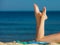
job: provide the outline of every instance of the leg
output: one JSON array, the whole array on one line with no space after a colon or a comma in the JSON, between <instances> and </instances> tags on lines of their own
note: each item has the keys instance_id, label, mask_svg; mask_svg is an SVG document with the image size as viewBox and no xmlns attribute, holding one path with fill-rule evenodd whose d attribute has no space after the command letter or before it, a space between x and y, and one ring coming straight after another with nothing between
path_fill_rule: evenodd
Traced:
<instances>
[{"instance_id":1,"label":"leg","mask_svg":"<svg viewBox=\"0 0 60 45\"><path fill-rule=\"evenodd\" d=\"M50 42L55 42L59 43L60 41L60 33L56 33L58 34L54 34L46 36L43 38L38 41Z\"/></svg>"},{"instance_id":2,"label":"leg","mask_svg":"<svg viewBox=\"0 0 60 45\"><path fill-rule=\"evenodd\" d=\"M46 13L46 8L44 8L43 13L40 12L37 5L35 4L34 6L36 19L37 23L37 32L36 39L37 41L44 37L44 23L47 18Z\"/></svg>"},{"instance_id":3,"label":"leg","mask_svg":"<svg viewBox=\"0 0 60 45\"><path fill-rule=\"evenodd\" d=\"M40 41L49 42L60 42L60 33L50 35L46 36L44 36L44 24L46 19L47 19L46 13L46 9L45 7L42 13L38 11L40 10L38 9L37 5L34 5L36 16L38 15L39 12L39 17L41 17L40 20L36 21L38 22L38 21L40 22L36 24L39 24L38 28L39 27L37 30L37 34L36 41ZM36 19L38 18L39 20L38 16Z\"/></svg>"},{"instance_id":4,"label":"leg","mask_svg":"<svg viewBox=\"0 0 60 45\"><path fill-rule=\"evenodd\" d=\"M36 4L34 4L35 15L36 19L36 24L37 22L36 26L37 30L39 29L40 21L41 16L39 14L39 10Z\"/></svg>"}]
</instances>

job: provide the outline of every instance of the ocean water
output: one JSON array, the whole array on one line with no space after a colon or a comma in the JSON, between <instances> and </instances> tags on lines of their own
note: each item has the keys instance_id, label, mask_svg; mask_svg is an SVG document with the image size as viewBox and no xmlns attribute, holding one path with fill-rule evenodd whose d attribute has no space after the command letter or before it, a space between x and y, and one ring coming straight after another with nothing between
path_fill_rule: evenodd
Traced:
<instances>
[{"instance_id":1,"label":"ocean water","mask_svg":"<svg viewBox=\"0 0 60 45\"><path fill-rule=\"evenodd\" d=\"M20 12L13 12L9 11L11 12L0 12L0 41L6 42L10 41L23 40L34 40L36 36L36 21L35 16L33 11L28 11L22 12L24 11ZM45 23L45 35L51 35L49 34L59 33L60 31L60 11L47 11L47 14L48 18Z\"/></svg>"}]
</instances>

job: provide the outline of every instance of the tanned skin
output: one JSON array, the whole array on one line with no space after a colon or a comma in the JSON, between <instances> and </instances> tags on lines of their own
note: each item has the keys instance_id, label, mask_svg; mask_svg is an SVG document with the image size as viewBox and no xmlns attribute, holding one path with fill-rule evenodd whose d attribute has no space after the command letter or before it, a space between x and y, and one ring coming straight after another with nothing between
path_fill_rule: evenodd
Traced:
<instances>
[{"instance_id":1,"label":"tanned skin","mask_svg":"<svg viewBox=\"0 0 60 45\"><path fill-rule=\"evenodd\" d=\"M37 29L35 30L37 30L36 37L36 41L49 42L60 42L60 33L50 35L46 36L44 36L45 32L44 34L44 29L45 21L47 18L46 11L46 7L44 7L42 12L41 13L37 5L35 4L34 3L34 8L36 20L37 26L36 24Z\"/></svg>"}]
</instances>

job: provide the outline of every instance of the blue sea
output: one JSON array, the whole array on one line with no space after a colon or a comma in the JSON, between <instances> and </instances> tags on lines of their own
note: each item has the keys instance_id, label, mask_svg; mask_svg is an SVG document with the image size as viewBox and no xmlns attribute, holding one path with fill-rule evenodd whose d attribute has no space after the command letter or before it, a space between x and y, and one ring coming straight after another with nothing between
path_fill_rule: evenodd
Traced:
<instances>
[{"instance_id":1,"label":"blue sea","mask_svg":"<svg viewBox=\"0 0 60 45\"><path fill-rule=\"evenodd\" d=\"M19 40L34 40L36 37L36 21L35 16L33 11L22 11L18 12L20 11L15 12L17 11L12 12L14 11L10 12L12 11L8 12L7 11L5 12L0 12L0 41L7 42ZM47 14L48 18L45 23L45 35L51 35L49 34L59 33L60 31L60 11L47 11Z\"/></svg>"}]
</instances>

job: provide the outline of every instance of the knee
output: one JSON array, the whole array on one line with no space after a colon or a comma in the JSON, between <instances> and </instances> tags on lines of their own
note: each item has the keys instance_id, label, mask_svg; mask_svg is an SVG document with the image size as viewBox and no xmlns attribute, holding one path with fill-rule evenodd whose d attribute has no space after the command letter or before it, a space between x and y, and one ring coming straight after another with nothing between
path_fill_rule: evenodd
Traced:
<instances>
[{"instance_id":1,"label":"knee","mask_svg":"<svg viewBox=\"0 0 60 45\"><path fill-rule=\"evenodd\" d=\"M38 42L43 42L44 40L44 38L39 38L35 40Z\"/></svg>"}]
</instances>

